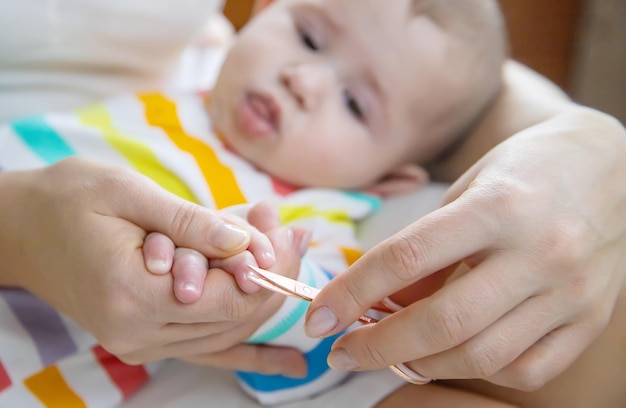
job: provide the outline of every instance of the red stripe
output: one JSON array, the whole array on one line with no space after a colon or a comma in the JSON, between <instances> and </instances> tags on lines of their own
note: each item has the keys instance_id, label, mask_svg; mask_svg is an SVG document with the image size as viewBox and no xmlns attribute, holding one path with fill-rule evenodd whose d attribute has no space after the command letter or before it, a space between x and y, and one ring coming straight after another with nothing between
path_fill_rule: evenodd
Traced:
<instances>
[{"instance_id":1,"label":"red stripe","mask_svg":"<svg viewBox=\"0 0 626 408\"><path fill-rule=\"evenodd\" d=\"M276 194L278 194L282 196L286 196L298 190L298 188L284 181L271 177L273 188Z\"/></svg>"},{"instance_id":2,"label":"red stripe","mask_svg":"<svg viewBox=\"0 0 626 408\"><path fill-rule=\"evenodd\" d=\"M3 391L12 385L11 379L10 378L4 366L0 360L0 392Z\"/></svg>"},{"instance_id":3,"label":"red stripe","mask_svg":"<svg viewBox=\"0 0 626 408\"><path fill-rule=\"evenodd\" d=\"M118 388L122 394L125 400L141 387L150 377L143 365L133 366L125 364L116 357L105 350L100 346L95 346L92 351L101 365L105 370L112 381Z\"/></svg>"}]
</instances>

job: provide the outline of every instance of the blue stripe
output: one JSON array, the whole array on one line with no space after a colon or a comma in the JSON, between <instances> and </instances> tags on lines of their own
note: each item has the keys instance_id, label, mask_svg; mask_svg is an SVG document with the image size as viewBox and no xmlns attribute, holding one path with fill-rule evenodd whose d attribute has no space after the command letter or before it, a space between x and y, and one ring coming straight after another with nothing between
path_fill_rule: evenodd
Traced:
<instances>
[{"instance_id":1,"label":"blue stripe","mask_svg":"<svg viewBox=\"0 0 626 408\"><path fill-rule=\"evenodd\" d=\"M349 191L342 191L342 193L350 197L360 201L365 202L372 208L372 211L377 211L381 209L382 204L382 200L380 197L365 193L361 192Z\"/></svg>"},{"instance_id":2,"label":"blue stripe","mask_svg":"<svg viewBox=\"0 0 626 408\"><path fill-rule=\"evenodd\" d=\"M38 116L23 119L13 122L11 125L14 131L29 148L45 162L49 165L76 154L76 153L59 135L56 131L47 124L43 117Z\"/></svg>"},{"instance_id":3,"label":"blue stripe","mask_svg":"<svg viewBox=\"0 0 626 408\"><path fill-rule=\"evenodd\" d=\"M312 350L304 355L307 361L308 371L306 377L297 379L287 377L280 375L265 375L256 373L244 372L236 372L236 376L255 391L268 392L278 391L297 387L311 383L326 373L330 368L326 362L333 343L342 333L324 339Z\"/></svg>"}]
</instances>

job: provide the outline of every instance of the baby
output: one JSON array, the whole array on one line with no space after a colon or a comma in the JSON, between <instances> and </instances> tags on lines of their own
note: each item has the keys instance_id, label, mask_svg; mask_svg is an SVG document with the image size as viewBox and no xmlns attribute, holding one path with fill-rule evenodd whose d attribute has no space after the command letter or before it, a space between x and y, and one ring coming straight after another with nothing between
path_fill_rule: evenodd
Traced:
<instances>
[{"instance_id":1,"label":"baby","mask_svg":"<svg viewBox=\"0 0 626 408\"><path fill-rule=\"evenodd\" d=\"M428 167L456 148L498 93L506 45L496 2L489 0L280 0L269 6L244 28L230 49L213 90L202 95L151 93L121 96L74 112L44 115L16 121L0 129L0 167L9 170L40 167L74 155L130 167L154 179L165 188L193 202L220 209L267 200L277 203L281 224L308 228L312 234L306 258L283 260L286 236L269 236L277 250L277 263L271 270L320 288L360 255L353 225L379 208L379 198L410 191L428 181ZM296 300L277 297L251 317L258 325L249 342L297 347L307 357L308 376L298 379L238 372L243 388L262 403L279 403L317 393L341 381L346 374L333 371L324 363L333 338L323 340L306 338L301 327L307 305ZM49 352L58 358L32 364L10 374L14 384L0 391L0 401L46 401L48 389L38 388L45 373L55 370L70 379L103 367L104 350L69 319L60 319L76 344L71 353ZM65 381L64 387L85 400L118 402L129 394L115 391L116 384L98 387L78 381ZM245 263L255 261L244 254L230 260L211 260L211 266L221 266L232 272L243 291L259 290L247 280ZM196 275L174 275L175 296L191 301L202 292L203 280ZM159 258L163 244L172 245L162 235L160 240L147 241L144 249L147 265L185 261ZM127 367L135 386L148 378L152 368L144 370L136 380L137 367ZM24 347L11 353L28 355L35 340L27 337L15 343ZM30 310L45 309L46 305L24 292ZM18 337L22 333L2 327L2 331Z\"/></svg>"}]
</instances>

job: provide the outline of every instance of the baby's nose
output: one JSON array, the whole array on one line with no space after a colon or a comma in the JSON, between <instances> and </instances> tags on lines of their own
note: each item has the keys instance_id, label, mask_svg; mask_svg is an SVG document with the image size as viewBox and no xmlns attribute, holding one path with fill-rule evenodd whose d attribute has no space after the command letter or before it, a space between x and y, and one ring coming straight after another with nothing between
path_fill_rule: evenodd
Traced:
<instances>
[{"instance_id":1,"label":"baby's nose","mask_svg":"<svg viewBox=\"0 0 626 408\"><path fill-rule=\"evenodd\" d=\"M322 96L333 83L334 74L331 68L322 64L299 64L285 67L281 72L280 79L283 84L295 98L300 106L304 109L308 110L314 107L319 101Z\"/></svg>"}]
</instances>

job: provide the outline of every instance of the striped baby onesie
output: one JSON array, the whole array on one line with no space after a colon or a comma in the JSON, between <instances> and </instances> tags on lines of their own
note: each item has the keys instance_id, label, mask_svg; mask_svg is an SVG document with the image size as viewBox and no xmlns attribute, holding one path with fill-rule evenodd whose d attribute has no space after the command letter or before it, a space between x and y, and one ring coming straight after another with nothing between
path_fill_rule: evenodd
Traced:
<instances>
[{"instance_id":1,"label":"striped baby onesie","mask_svg":"<svg viewBox=\"0 0 626 408\"><path fill-rule=\"evenodd\" d=\"M312 244L301 266L299 280L320 288L360 255L354 229L355 223L379 208L379 199L370 195L326 189L296 189L260 171L224 146L213 132L200 95L151 93L118 97L73 112L49 114L19 120L0 128L0 171L39 168L76 155L133 169L151 178L163 187L183 198L210 208L221 209L268 199L278 203L282 224L304 226L313 232ZM26 291L2 288L0 292L0 406L101 407L115 406L126 399L146 381L159 365L127 366L97 345L95 339L72 321ZM285 300L279 311L259 328L249 341L297 347L307 356L309 370L305 380L240 372L236 375L243 389L263 404L273 404L306 397L320 392L344 380L345 374L330 369L326 364L326 356L334 339L310 339L301 330L308 303L290 298Z\"/></svg>"}]
</instances>

